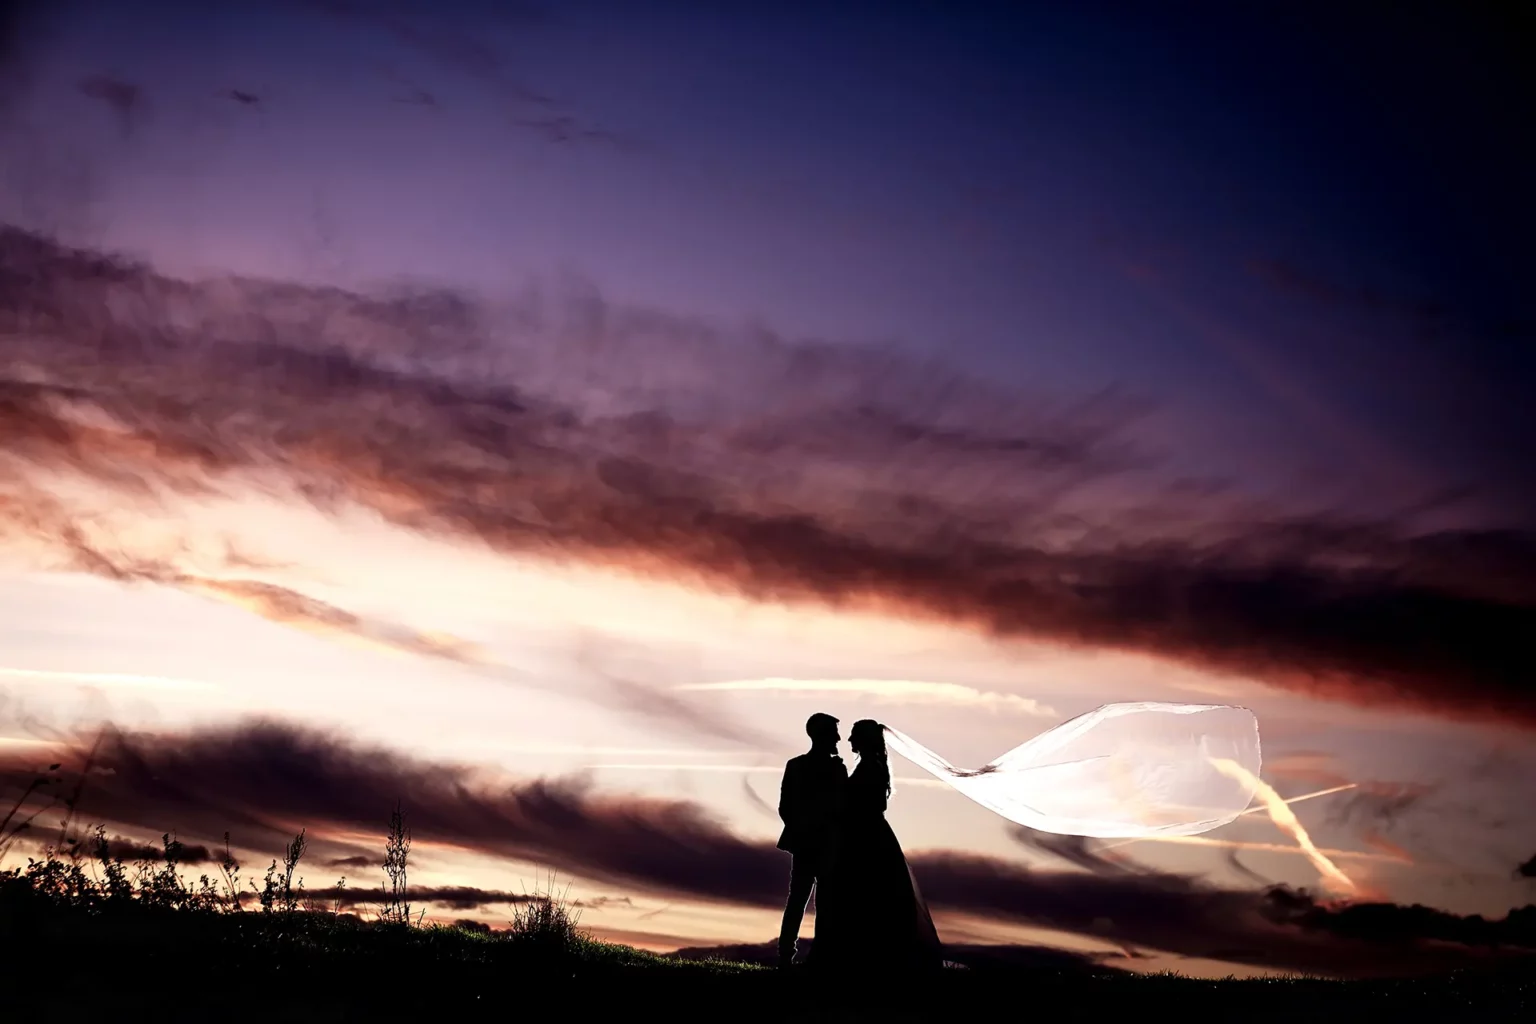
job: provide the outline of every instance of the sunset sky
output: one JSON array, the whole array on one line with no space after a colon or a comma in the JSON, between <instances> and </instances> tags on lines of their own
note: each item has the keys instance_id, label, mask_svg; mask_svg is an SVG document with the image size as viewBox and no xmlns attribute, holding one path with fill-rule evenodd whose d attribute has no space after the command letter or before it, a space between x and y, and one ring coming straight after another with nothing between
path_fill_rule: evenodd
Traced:
<instances>
[{"instance_id":1,"label":"sunset sky","mask_svg":"<svg viewBox=\"0 0 1536 1024\"><path fill-rule=\"evenodd\" d=\"M1107 701L1238 703L1258 714L1268 782L1294 813L1351 885L1330 884L1293 838L1260 812L1192 841L1115 843L1026 834L898 759L890 815L947 944L1049 946L1130 971L1377 973L1483 961L1474 913L1534 945L1536 888L1536 650L1536 320L1530 24L1483 9L1307 14L1292 5L807 3L43 0L0 5L0 778L9 794L54 760L78 775L96 744L77 815L126 839L218 847L227 830L250 876L307 827L306 886L378 886L384 833L397 798L415 832L412 884L485 890L431 905L431 916L505 921L509 898L556 872L596 935L660 950L767 942L775 934L789 859L774 849L778 777L813 711L881 719L960 765L977 765Z\"/></svg>"}]
</instances>

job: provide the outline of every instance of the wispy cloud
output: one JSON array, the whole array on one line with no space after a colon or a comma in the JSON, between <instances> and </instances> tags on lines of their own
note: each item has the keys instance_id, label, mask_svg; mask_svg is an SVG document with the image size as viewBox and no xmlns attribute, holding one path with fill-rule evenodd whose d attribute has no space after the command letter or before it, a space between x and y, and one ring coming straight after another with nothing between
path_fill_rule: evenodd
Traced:
<instances>
[{"instance_id":1,"label":"wispy cloud","mask_svg":"<svg viewBox=\"0 0 1536 1024\"><path fill-rule=\"evenodd\" d=\"M268 620L303 630L319 636L342 640L389 653L435 658L468 665L494 665L478 646L448 634L421 632L389 621L357 614L283 586L254 580L204 578L177 574L156 581L246 609Z\"/></svg>"},{"instance_id":2,"label":"wispy cloud","mask_svg":"<svg viewBox=\"0 0 1536 1024\"><path fill-rule=\"evenodd\" d=\"M122 582L148 583L181 590L249 611L266 620L318 636L393 655L426 657L471 666L494 667L497 663L486 657L478 646L448 634L422 632L380 617L359 614L278 584L250 579L222 579L192 575L173 570L163 564L118 564L108 569L100 551L78 560L76 566Z\"/></svg>"},{"instance_id":3,"label":"wispy cloud","mask_svg":"<svg viewBox=\"0 0 1536 1024\"><path fill-rule=\"evenodd\" d=\"M471 78L509 107L507 123L554 144L578 142L599 145L625 152L647 148L642 142L595 125L549 95L528 85L514 70L517 61L483 33L465 33L449 16L428 11L382 10L348 0L300 0L304 5L349 23L356 28L376 31L442 69ZM514 29L521 35L559 23L546 11L532 4L506 3L499 5L493 16L498 28ZM436 94L408 83L408 92L394 101L432 107L440 105Z\"/></svg>"},{"instance_id":4,"label":"wispy cloud","mask_svg":"<svg viewBox=\"0 0 1536 1024\"><path fill-rule=\"evenodd\" d=\"M585 631L578 635L574 657L578 666L598 681L608 704L695 735L708 735L758 749L774 747L772 738L753 726L727 717L705 705L677 696L660 683L646 677L655 671L654 667L644 666L634 657L638 652L628 645Z\"/></svg>"},{"instance_id":5,"label":"wispy cloud","mask_svg":"<svg viewBox=\"0 0 1536 1024\"><path fill-rule=\"evenodd\" d=\"M58 556L51 566L132 585L153 585L177 589L246 610L269 621L325 638L387 654L429 658L449 662L504 683L570 694L572 687L560 679L522 672L493 659L479 646L447 633L421 631L378 616L357 613L283 585L256 579L215 577L185 572L176 562L176 553L149 555L110 549L86 529L87 520L56 498L24 484L7 495L0 489L0 538L18 534ZM586 635L579 644L578 660L600 679L600 691L585 695L668 728L758 748L772 744L762 734L723 715L629 675L618 674L598 662L598 656L616 645ZM146 677L102 675L98 683L151 685Z\"/></svg>"},{"instance_id":6,"label":"wispy cloud","mask_svg":"<svg viewBox=\"0 0 1536 1024\"><path fill-rule=\"evenodd\" d=\"M303 5L363 27L380 30L406 47L428 58L440 66L472 77L517 102L546 107L552 100L518 83L512 74L509 59L487 40L463 31L445 15L432 16L421 11L411 12L397 6L392 10L345 0L299 0ZM548 16L530 4L512 3L495 12L497 27L533 28L543 25Z\"/></svg>"},{"instance_id":7,"label":"wispy cloud","mask_svg":"<svg viewBox=\"0 0 1536 1024\"><path fill-rule=\"evenodd\" d=\"M143 88L136 83L112 76L99 74L86 77L78 84L82 95L101 102L111 110L118 121L123 138L131 137L145 114L146 100Z\"/></svg>"},{"instance_id":8,"label":"wispy cloud","mask_svg":"<svg viewBox=\"0 0 1536 1024\"><path fill-rule=\"evenodd\" d=\"M848 694L864 696L886 703L939 704L1010 712L1041 717L1057 717L1057 711L1033 699L1011 694L984 691L960 684L903 680L851 679L802 679L773 677L760 679L677 685L675 689L684 691L805 693L810 694Z\"/></svg>"}]
</instances>

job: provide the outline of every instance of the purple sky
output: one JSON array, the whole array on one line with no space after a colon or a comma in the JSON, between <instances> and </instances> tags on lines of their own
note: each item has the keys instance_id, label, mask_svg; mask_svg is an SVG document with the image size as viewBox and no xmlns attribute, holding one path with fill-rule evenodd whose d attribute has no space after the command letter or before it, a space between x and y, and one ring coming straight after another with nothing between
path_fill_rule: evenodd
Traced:
<instances>
[{"instance_id":1,"label":"purple sky","mask_svg":"<svg viewBox=\"0 0 1536 1024\"><path fill-rule=\"evenodd\" d=\"M1480 471L1483 484L1508 468L1487 445L1514 444L1498 411L1479 402L1481 424L1433 387L1455 372L1496 391L1531 312L1517 269L1528 224L1502 66L1475 62L1493 25L1458 55L1412 17L1380 31L1343 15L1326 33L1284 17L1224 16L1193 8L1149 21L1115 9L999 14L982 6L941 15L919 4L828 15L800 5L757 5L725 17L697 4L565 4L539 15L515 5L295 4L67 5L49 17L33 56L35 88L20 109L90 171L94 237L185 267L374 279L406 274L504 292L531 275L580 274L608 294L690 313L759 320L790 335L909 345L1029 387L1076 392L1127 387L1173 408L1193 468L1284 474L1302 464L1395 496ZM597 136L553 143L537 123L564 118ZM135 86L131 104L79 86L93 75Z\"/></svg>"},{"instance_id":2,"label":"purple sky","mask_svg":"<svg viewBox=\"0 0 1536 1024\"><path fill-rule=\"evenodd\" d=\"M765 795L811 704L764 689L718 699L659 695L675 684L792 677L949 682L1028 697L1064 718L1107 700L1218 693L1257 708L1285 796L1348 779L1386 802L1399 784L1424 821L1305 805L1330 848L1387 849L1387 818L1433 847L1447 825L1417 787L1481 787L1479 861L1379 881L1384 897L1497 916L1530 893L1510 871L1536 842L1493 764L1514 742L1487 723L1536 721L1523 631L1535 609L1532 370L1530 75L1517 59L1531 26L1493 13L1307 16L1278 5L1137 5L821 4L351 2L105 3L4 4L0 220L73 246L133 253L161 275L210 281L187 293L149 276L111 295L25 253L10 262L65 296L64 346L6 321L2 418L15 440L0 521L27 552L1 589L17 706L64 723L103 715L41 686L50 672L200 680L215 690L100 682L150 694L110 711L125 726L191 731L248 714L279 714L422 757L493 763L521 775L611 764L599 781L711 807L742 834L767 827L744 784ZM687 925L607 928L726 943L766 933L751 888L705 892ZM95 309L126 334L190 310L278 362L213 343L140 349L84 341ZM926 849L957 835L990 857L1020 850L988 820L919 790L904 838ZM956 706L918 737L955 760L987 761L1054 718L979 728ZM35 384L82 388L85 404L135 433L57 447ZM230 274L378 294L437 286L465 295L475 323L333 293L278 294ZM578 752L583 745L619 750L745 742L752 756L717 774ZM512 665L575 759L528 753L506 693ZM408 709L422 692L457 693L417 736L358 706L366 684ZM165 546L179 535L214 549L232 536L266 567L223 560L247 582L225 584ZM454 882L495 884L491 859L529 851L505 836L466 838ZM128 479L170 487L219 478L218 501L183 489L149 512L118 497ZM645 668L596 668L571 637L622 635ZM1240 872L1193 847L1149 854L1161 871ZM530 560L549 548L614 578L545 578ZM852 566L888 604L872 612L837 604ZM1273 853L1271 880L1315 886L1304 858ZM79 544L63 526L95 502L102 532ZM986 553L1033 590L995 589L976 552ZM452 651L468 637L500 667L480 676ZM590 878L611 886L659 884L589 863ZM333 487L356 520L339 524L314 488ZM576 681L608 679L599 721ZM64 619L77 586L95 617ZM740 723L772 721L771 750ZM1169 938L1138 933L1124 940L1169 952ZM297 489L249 487L258 471Z\"/></svg>"}]
</instances>

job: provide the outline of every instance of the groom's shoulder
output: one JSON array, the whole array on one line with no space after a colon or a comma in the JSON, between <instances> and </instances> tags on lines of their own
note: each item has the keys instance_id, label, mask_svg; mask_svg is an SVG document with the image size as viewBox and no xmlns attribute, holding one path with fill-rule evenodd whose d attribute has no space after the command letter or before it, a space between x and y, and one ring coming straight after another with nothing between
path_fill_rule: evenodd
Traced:
<instances>
[{"instance_id":1,"label":"groom's shoulder","mask_svg":"<svg viewBox=\"0 0 1536 1024\"><path fill-rule=\"evenodd\" d=\"M816 772L822 767L820 763L825 758L820 758L810 753L804 753L789 759L785 765L785 773L807 774Z\"/></svg>"},{"instance_id":2,"label":"groom's shoulder","mask_svg":"<svg viewBox=\"0 0 1536 1024\"><path fill-rule=\"evenodd\" d=\"M840 757L820 755L812 753L803 753L788 760L785 767L787 772L809 772L817 774L835 772L846 774L846 766Z\"/></svg>"}]
</instances>

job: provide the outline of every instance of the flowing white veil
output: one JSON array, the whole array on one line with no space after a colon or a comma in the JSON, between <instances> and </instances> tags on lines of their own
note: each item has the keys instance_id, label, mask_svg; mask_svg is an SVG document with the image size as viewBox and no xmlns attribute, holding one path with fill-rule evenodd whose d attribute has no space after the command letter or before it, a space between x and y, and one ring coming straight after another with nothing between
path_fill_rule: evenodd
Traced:
<instances>
[{"instance_id":1,"label":"flowing white veil","mask_svg":"<svg viewBox=\"0 0 1536 1024\"><path fill-rule=\"evenodd\" d=\"M903 733L886 726L887 747L1010 821L1039 831L1102 838L1197 835L1230 822L1250 806L1261 766L1258 724L1251 710L1235 706L1145 702L1108 704L1044 732L979 769L959 769Z\"/></svg>"}]
</instances>

